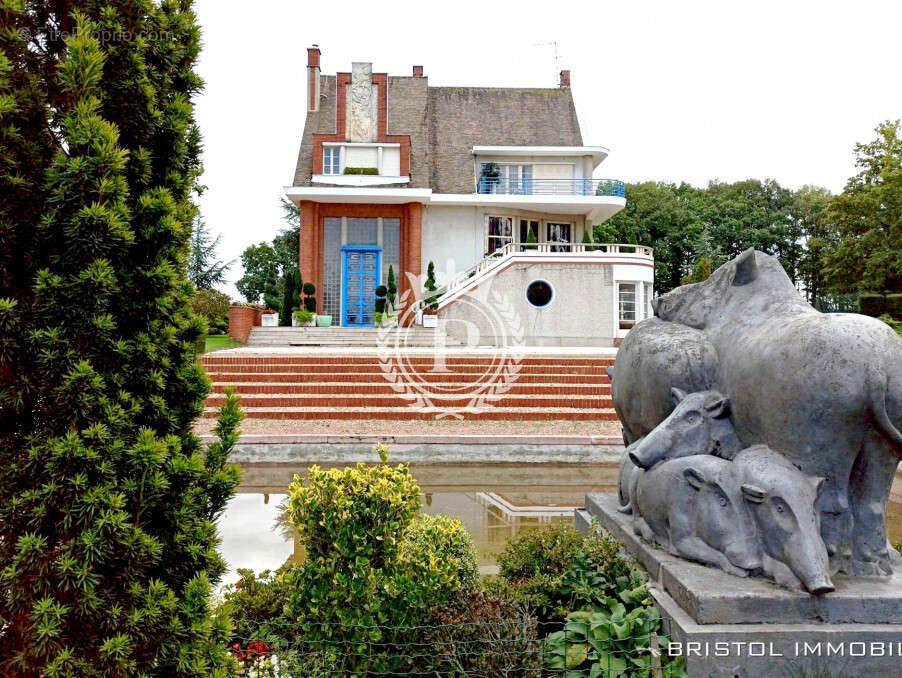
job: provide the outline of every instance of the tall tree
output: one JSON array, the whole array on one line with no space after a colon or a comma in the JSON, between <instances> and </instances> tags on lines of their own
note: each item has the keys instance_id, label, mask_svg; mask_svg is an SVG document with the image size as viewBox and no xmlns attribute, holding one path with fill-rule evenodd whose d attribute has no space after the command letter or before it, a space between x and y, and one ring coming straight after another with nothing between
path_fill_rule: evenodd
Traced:
<instances>
[{"instance_id":1,"label":"tall tree","mask_svg":"<svg viewBox=\"0 0 902 678\"><path fill-rule=\"evenodd\" d=\"M281 292L282 266L272 245L262 242L256 245L251 245L240 255L245 274L236 282L236 287L249 303L258 303L262 302L272 309L280 310L282 305L280 296Z\"/></svg>"},{"instance_id":2,"label":"tall tree","mask_svg":"<svg viewBox=\"0 0 902 678\"><path fill-rule=\"evenodd\" d=\"M840 292L859 291L902 292L902 138L900 134L900 120L883 122L876 128L877 138L869 143L855 145L856 166L861 170L848 181L844 191L831 202L827 216L835 225L838 231L838 243L825 258L826 274L833 289Z\"/></svg>"},{"instance_id":3,"label":"tall tree","mask_svg":"<svg viewBox=\"0 0 902 678\"><path fill-rule=\"evenodd\" d=\"M282 282L286 274L299 266L299 242L300 220L298 207L283 198L281 204L283 215L282 219L287 224L270 243L263 242L247 247L241 256L244 273L236 284L237 289L250 303L258 303L262 300L269 308L282 311Z\"/></svg>"},{"instance_id":4,"label":"tall tree","mask_svg":"<svg viewBox=\"0 0 902 678\"><path fill-rule=\"evenodd\" d=\"M794 193L790 213L797 229L801 232L804 243L804 250L799 265L799 279L808 301L816 307L820 307L827 291L824 270L826 256L835 246L837 235L833 224L828 218L828 209L832 196L827 189L814 186L804 186Z\"/></svg>"},{"instance_id":5,"label":"tall tree","mask_svg":"<svg viewBox=\"0 0 902 678\"><path fill-rule=\"evenodd\" d=\"M214 239L203 219L198 216L195 220L190 243L190 250L188 264L188 277L197 289L212 289L221 284L225 281L225 273L231 266L233 262L223 262L217 258L217 251L222 237L219 233Z\"/></svg>"},{"instance_id":6,"label":"tall tree","mask_svg":"<svg viewBox=\"0 0 902 678\"><path fill-rule=\"evenodd\" d=\"M191 430L210 383L195 360L194 344L204 325L187 307L192 289L185 275L192 221L197 211L190 200L199 172L200 139L190 99L202 85L193 70L201 41L189 0L133 0L126 2L7 0L0 2L0 280L0 675L13 677L226 676L231 662L223 648L228 620L210 614L210 588L224 572L215 525L238 479L237 470L225 464L241 416L232 397L219 424L220 441L204 448Z\"/></svg>"}]
</instances>

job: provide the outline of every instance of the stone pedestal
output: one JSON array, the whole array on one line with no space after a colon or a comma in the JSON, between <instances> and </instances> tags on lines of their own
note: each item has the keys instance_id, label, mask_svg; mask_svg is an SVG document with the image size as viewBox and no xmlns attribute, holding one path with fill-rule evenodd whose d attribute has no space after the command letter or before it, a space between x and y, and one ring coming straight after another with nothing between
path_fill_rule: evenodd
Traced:
<instances>
[{"instance_id":1,"label":"stone pedestal","mask_svg":"<svg viewBox=\"0 0 902 678\"><path fill-rule=\"evenodd\" d=\"M672 636L672 652L685 655L690 678L863 678L897 678L902 675L902 578L898 574L890 578L865 580L835 577L836 592L820 597L789 591L760 578L740 578L677 557L641 541L632 530L632 516L619 513L616 494L588 494L585 508L576 512L577 529L586 530L593 518L625 545L626 549L647 569L653 581L650 590Z\"/></svg>"}]
</instances>

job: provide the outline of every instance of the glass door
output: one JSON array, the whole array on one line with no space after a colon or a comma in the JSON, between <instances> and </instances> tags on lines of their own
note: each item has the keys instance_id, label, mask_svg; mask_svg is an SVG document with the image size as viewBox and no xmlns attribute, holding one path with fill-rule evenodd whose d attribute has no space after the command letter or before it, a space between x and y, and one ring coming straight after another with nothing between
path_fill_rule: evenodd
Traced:
<instances>
[{"instance_id":1,"label":"glass door","mask_svg":"<svg viewBox=\"0 0 902 678\"><path fill-rule=\"evenodd\" d=\"M546 224L546 242L550 244L549 252L571 252L571 223L552 223L550 222Z\"/></svg>"},{"instance_id":2,"label":"glass door","mask_svg":"<svg viewBox=\"0 0 902 678\"><path fill-rule=\"evenodd\" d=\"M535 250L539 239L539 221L535 220L519 219L519 234L520 251Z\"/></svg>"}]
</instances>

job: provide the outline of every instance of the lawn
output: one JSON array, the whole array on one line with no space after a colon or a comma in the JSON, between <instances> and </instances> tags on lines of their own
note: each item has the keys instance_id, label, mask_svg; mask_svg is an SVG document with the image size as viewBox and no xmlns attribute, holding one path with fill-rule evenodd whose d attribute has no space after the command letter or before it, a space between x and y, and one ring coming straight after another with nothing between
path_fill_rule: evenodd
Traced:
<instances>
[{"instance_id":1,"label":"lawn","mask_svg":"<svg viewBox=\"0 0 902 678\"><path fill-rule=\"evenodd\" d=\"M211 335L206 338L205 348L203 352L208 353L219 350L241 346L244 344L242 343L231 340L228 335Z\"/></svg>"}]
</instances>

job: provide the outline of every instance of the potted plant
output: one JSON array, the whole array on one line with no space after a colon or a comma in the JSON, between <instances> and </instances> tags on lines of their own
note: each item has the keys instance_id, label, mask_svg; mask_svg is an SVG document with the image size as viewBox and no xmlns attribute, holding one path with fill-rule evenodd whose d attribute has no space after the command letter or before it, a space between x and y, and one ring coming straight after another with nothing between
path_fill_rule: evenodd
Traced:
<instances>
[{"instance_id":1,"label":"potted plant","mask_svg":"<svg viewBox=\"0 0 902 678\"><path fill-rule=\"evenodd\" d=\"M501 173L500 167L495 162L490 162L482 165L480 180L479 193L489 194L496 193L496 187L500 181Z\"/></svg>"},{"instance_id":2,"label":"potted plant","mask_svg":"<svg viewBox=\"0 0 902 678\"><path fill-rule=\"evenodd\" d=\"M305 310L295 310L292 315L292 322L294 327L310 327L315 326L315 314Z\"/></svg>"}]
</instances>

